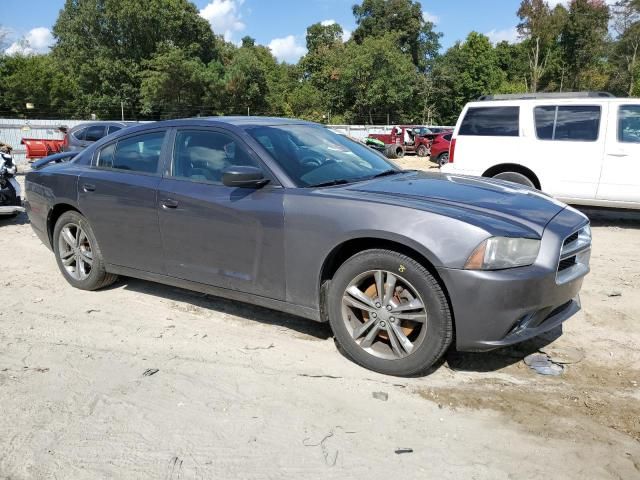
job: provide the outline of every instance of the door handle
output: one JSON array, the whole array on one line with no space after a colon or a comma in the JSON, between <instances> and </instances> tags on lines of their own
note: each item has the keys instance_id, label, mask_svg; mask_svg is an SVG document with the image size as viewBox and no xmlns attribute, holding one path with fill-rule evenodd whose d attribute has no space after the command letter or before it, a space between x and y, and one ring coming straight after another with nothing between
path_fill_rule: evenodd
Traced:
<instances>
[{"instance_id":1,"label":"door handle","mask_svg":"<svg viewBox=\"0 0 640 480\"><path fill-rule=\"evenodd\" d=\"M96 188L95 185L91 184L83 184L82 188L84 192L91 192L95 191Z\"/></svg>"},{"instance_id":2,"label":"door handle","mask_svg":"<svg viewBox=\"0 0 640 480\"><path fill-rule=\"evenodd\" d=\"M178 201L171 199L166 199L161 202L162 207L165 209L175 209L179 206Z\"/></svg>"}]
</instances>

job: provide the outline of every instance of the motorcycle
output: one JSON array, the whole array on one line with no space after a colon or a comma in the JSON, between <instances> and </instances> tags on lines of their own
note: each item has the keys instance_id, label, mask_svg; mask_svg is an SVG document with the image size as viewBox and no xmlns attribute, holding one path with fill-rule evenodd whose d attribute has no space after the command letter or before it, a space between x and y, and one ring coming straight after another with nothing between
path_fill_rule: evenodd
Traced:
<instances>
[{"instance_id":1,"label":"motorcycle","mask_svg":"<svg viewBox=\"0 0 640 480\"><path fill-rule=\"evenodd\" d=\"M17 171L17 167L11 154L12 148L8 145L0 143L0 217L7 216L11 217L15 216L19 213L25 211L22 206L21 191L20 185L15 178Z\"/></svg>"}]
</instances>

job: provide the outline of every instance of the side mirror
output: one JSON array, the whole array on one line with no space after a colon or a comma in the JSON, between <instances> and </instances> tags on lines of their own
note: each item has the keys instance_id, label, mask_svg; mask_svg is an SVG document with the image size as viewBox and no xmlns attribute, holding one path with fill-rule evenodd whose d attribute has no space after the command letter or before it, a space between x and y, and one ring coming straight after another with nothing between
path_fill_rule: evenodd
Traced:
<instances>
[{"instance_id":1,"label":"side mirror","mask_svg":"<svg viewBox=\"0 0 640 480\"><path fill-rule=\"evenodd\" d=\"M267 184L269 180L265 178L263 171L257 167L251 166L233 166L233 165L226 168L223 172L222 181L225 186L232 187L259 188Z\"/></svg>"}]
</instances>

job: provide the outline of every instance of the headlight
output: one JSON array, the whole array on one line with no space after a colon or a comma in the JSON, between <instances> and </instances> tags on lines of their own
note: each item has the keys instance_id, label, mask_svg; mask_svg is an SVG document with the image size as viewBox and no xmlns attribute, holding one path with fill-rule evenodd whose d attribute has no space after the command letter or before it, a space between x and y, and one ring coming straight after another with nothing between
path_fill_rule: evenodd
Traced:
<instances>
[{"instance_id":1,"label":"headlight","mask_svg":"<svg viewBox=\"0 0 640 480\"><path fill-rule=\"evenodd\" d=\"M465 264L465 269L482 270L497 270L530 265L534 263L538 255L540 247L540 240L521 238L493 237L486 240L477 247Z\"/></svg>"}]
</instances>

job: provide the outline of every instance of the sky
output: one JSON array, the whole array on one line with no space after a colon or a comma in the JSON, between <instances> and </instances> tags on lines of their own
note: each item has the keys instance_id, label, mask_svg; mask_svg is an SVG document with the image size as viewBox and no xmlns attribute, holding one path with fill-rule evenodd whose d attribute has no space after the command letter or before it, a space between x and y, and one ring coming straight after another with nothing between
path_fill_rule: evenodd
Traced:
<instances>
[{"instance_id":1,"label":"sky","mask_svg":"<svg viewBox=\"0 0 640 480\"><path fill-rule=\"evenodd\" d=\"M338 23L344 28L345 40L356 27L351 8L356 0L193 0L202 16L208 20L216 34L223 34L228 41L238 42L245 34L255 38L258 43L270 47L274 55L281 61L296 62L305 52L305 33L308 26L317 22ZM521 0L421 0L425 17L436 24L436 30L443 33L442 44L444 49L463 39L473 30L486 34L494 42L503 40L517 41L516 25L518 21L516 13ZM2 10L1 27L9 32L5 49L7 54L47 52L54 39L50 31L65 0L0 0ZM549 0L550 4L567 3L567 0Z\"/></svg>"}]
</instances>

